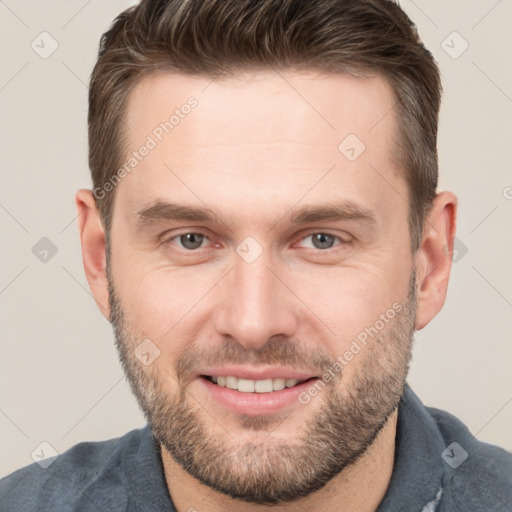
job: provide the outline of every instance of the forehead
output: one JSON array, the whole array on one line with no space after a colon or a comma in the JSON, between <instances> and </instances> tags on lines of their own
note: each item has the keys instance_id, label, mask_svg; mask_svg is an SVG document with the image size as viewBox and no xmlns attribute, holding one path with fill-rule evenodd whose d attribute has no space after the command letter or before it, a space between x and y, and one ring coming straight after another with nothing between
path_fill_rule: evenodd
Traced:
<instances>
[{"instance_id":1,"label":"forehead","mask_svg":"<svg viewBox=\"0 0 512 512\"><path fill-rule=\"evenodd\" d=\"M310 195L321 194L358 179L360 187L375 188L378 173L384 175L384 180L401 179L396 160L396 119L393 94L389 84L382 76L356 77L344 74L321 74L316 71L287 71L247 72L234 77L219 79L164 73L147 76L131 91L127 104L126 123L129 128L127 158L151 140L151 148L117 188L132 209L160 195L176 196L176 191L181 191L196 202L199 190L211 196L211 189L217 190L216 199L232 200L235 193L257 201L281 196L288 191L290 201L295 200L328 171L334 169L320 186L315 186Z\"/></svg>"},{"instance_id":2,"label":"forehead","mask_svg":"<svg viewBox=\"0 0 512 512\"><path fill-rule=\"evenodd\" d=\"M201 123L188 122L174 127L174 134L186 132L187 127L193 129L195 137L201 137L205 142L227 136L233 143L247 143L247 133L255 140L265 141L268 137L261 129L271 126L273 135L280 128L285 128L284 135L297 136L297 142L335 143L348 129L367 140L369 134L386 116L387 120L380 128L391 127L394 121L394 112L390 112L394 104L393 93L387 80L379 75L360 77L344 74L322 74L316 71L288 71L265 71L240 73L235 77L216 79L178 74L163 73L148 75L137 84L128 97L127 106L127 123L135 136L153 131L155 121L162 122L168 120L174 111L182 109L184 104L192 97L196 99L199 108L194 109L194 116L210 122L200 131ZM232 130L235 123L238 128L245 128L244 132ZM213 123L216 128L215 132L210 131ZM309 128L304 130L306 120Z\"/></svg>"}]
</instances>

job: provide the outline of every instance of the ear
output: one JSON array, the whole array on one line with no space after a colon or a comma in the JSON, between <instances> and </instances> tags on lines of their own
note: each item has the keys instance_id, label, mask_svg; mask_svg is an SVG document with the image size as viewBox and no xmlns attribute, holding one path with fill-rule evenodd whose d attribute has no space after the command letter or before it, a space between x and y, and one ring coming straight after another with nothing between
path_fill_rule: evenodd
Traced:
<instances>
[{"instance_id":1,"label":"ear","mask_svg":"<svg viewBox=\"0 0 512 512\"><path fill-rule=\"evenodd\" d=\"M105 235L103 226L101 222L101 217L91 190L85 189L80 189L75 196L75 201L78 214L78 224L81 243L83 264L89 285L95 300L102 313L108 320L110 316L109 306L108 287L106 272L106 264Z\"/></svg>"},{"instance_id":2,"label":"ear","mask_svg":"<svg viewBox=\"0 0 512 512\"><path fill-rule=\"evenodd\" d=\"M440 311L445 302L452 262L452 257L456 227L457 198L450 192L443 192L438 194L434 200L429 214L426 219L421 246L416 255L416 260L418 295L418 305L415 329L419 330L426 326Z\"/></svg>"}]
</instances>

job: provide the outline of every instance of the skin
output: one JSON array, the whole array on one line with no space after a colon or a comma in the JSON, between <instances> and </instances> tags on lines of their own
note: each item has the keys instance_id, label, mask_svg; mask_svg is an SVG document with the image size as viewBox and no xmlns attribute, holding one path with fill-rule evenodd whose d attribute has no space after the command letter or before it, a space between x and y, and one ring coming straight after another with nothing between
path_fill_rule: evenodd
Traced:
<instances>
[{"instance_id":1,"label":"skin","mask_svg":"<svg viewBox=\"0 0 512 512\"><path fill-rule=\"evenodd\" d=\"M132 340L150 338L161 351L149 370L164 393L177 393L176 362L191 345L212 350L227 338L249 352L264 350L271 337L303 341L306 352L327 354L333 359L347 350L358 334L396 303L407 304L411 274L416 270L416 307L412 317L411 330L424 328L442 308L446 297L456 219L456 198L451 192L439 192L428 217L420 249L412 255L408 219L408 191L403 172L396 164L396 121L392 91L384 78L378 76L362 78L292 70L285 72L259 72L222 80L164 74L145 78L130 94L126 123L130 126L129 145L132 151L141 146L151 132L192 95L199 103L116 187L111 236L111 274ZM393 412L369 449L319 490L297 502L276 505L274 510L345 511L375 511L383 497L392 474L397 412ZM306 419L315 417L326 403L328 392L322 392L306 406L297 403L287 407L285 415L269 416L258 426L254 415L247 421L213 401L193 378L185 386L210 436L231 435L225 442L258 443L261 447L300 439ZM90 189L76 193L84 266L94 298L107 320L110 316L104 229ZM256 511L267 507L237 501L211 489L190 476L165 449L161 452L169 490L177 510ZM157 199L215 210L222 221L215 223L163 220L140 227L136 213ZM286 215L299 207L348 201L373 212L374 222L347 219L312 222L299 226L288 223ZM345 365L342 378L333 384L340 393L348 393L367 368L369 355L384 356L392 322L382 330L382 340ZM158 238L200 231L208 236L198 253L186 252L178 237L164 245ZM341 141L351 132L363 141L367 149L353 162L337 150ZM248 235L255 239L263 251L250 265L235 250ZM328 233L338 237L331 249L314 249L313 233Z\"/></svg>"}]
</instances>

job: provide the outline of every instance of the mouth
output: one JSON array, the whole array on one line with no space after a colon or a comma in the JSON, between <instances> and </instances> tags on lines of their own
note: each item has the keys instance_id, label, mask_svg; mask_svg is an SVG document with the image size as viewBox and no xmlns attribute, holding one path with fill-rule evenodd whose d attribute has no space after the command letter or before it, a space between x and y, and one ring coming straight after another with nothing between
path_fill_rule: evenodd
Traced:
<instances>
[{"instance_id":1,"label":"mouth","mask_svg":"<svg viewBox=\"0 0 512 512\"><path fill-rule=\"evenodd\" d=\"M316 379L316 377L312 377L304 379L284 378L280 377L255 380L231 376L201 375L201 377L218 386L245 393L269 393L281 391L287 388L293 388L309 381Z\"/></svg>"},{"instance_id":2,"label":"mouth","mask_svg":"<svg viewBox=\"0 0 512 512\"><path fill-rule=\"evenodd\" d=\"M300 397L319 381L319 374L314 370L305 371L291 367L263 365L258 366L236 365L227 365L220 367L204 367L198 370L195 377L198 387L207 399L207 403L215 404L226 410L248 416L267 415L282 413L285 409L291 410L301 405Z\"/></svg>"}]
</instances>

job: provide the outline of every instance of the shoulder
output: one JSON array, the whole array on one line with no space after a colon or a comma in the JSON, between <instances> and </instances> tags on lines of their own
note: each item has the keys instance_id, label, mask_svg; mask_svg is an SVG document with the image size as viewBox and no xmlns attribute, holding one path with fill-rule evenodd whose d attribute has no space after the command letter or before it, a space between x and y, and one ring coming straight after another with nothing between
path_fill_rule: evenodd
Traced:
<instances>
[{"instance_id":1,"label":"shoulder","mask_svg":"<svg viewBox=\"0 0 512 512\"><path fill-rule=\"evenodd\" d=\"M46 504L53 510L65 511L80 510L78 503L93 487L97 496L98 486L109 490L103 504L111 511L124 510L123 499L128 500L126 481L122 468L122 462L129 452L135 452L148 426L144 428L133 430L121 437L99 442L84 442L77 444L55 458L49 465L33 463L14 472L0 480L0 502L2 506L2 512L34 512ZM115 500L117 506L108 508L109 501Z\"/></svg>"},{"instance_id":2,"label":"shoulder","mask_svg":"<svg viewBox=\"0 0 512 512\"><path fill-rule=\"evenodd\" d=\"M445 443L445 448L441 455L445 472L443 486L445 495L443 500L451 505L447 510L486 510L486 512L512 510L512 454L497 446L478 440L459 419L448 412L433 408L426 408L436 423Z\"/></svg>"}]
</instances>

